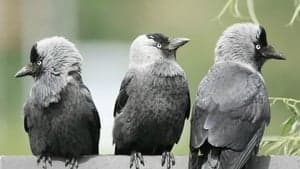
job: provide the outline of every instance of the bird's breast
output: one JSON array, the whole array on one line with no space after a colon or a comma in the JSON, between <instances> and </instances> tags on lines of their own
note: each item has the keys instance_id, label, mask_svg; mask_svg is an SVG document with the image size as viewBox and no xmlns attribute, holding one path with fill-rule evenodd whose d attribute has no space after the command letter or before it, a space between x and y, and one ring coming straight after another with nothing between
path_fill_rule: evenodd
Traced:
<instances>
[{"instance_id":1,"label":"bird's breast","mask_svg":"<svg viewBox=\"0 0 300 169\"><path fill-rule=\"evenodd\" d=\"M133 94L130 99L129 103L135 103L130 107L135 107L137 116L141 116L141 119L147 117L147 119L153 119L157 120L166 119L166 120L174 118L184 118L184 111L186 103L188 99L187 93L188 87L187 89L187 84L184 77L177 76L172 78L168 77L169 78L158 76L152 75L148 75L141 78L139 83L135 86Z\"/></svg>"}]
</instances>

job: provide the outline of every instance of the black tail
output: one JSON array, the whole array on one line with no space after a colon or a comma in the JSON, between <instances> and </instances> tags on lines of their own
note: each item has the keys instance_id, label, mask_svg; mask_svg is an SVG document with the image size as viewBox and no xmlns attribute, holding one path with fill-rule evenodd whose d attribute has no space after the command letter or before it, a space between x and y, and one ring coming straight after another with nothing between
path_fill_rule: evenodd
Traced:
<instances>
[{"instance_id":1,"label":"black tail","mask_svg":"<svg viewBox=\"0 0 300 169\"><path fill-rule=\"evenodd\" d=\"M188 165L189 169L198 169L199 167L199 163L198 159L199 161L198 152L200 150L196 149L192 149L190 152L189 159L189 163Z\"/></svg>"},{"instance_id":2,"label":"black tail","mask_svg":"<svg viewBox=\"0 0 300 169\"><path fill-rule=\"evenodd\" d=\"M189 169L220 169L220 163L219 159L220 153L220 149L216 148L212 146L206 141L199 149L191 148L190 150L189 165ZM201 151L201 155L198 155L199 151Z\"/></svg>"},{"instance_id":3,"label":"black tail","mask_svg":"<svg viewBox=\"0 0 300 169\"><path fill-rule=\"evenodd\" d=\"M124 150L124 148L120 148L116 146L115 147L115 153L113 154L118 155L130 155L131 153L131 151L125 148Z\"/></svg>"}]
</instances>

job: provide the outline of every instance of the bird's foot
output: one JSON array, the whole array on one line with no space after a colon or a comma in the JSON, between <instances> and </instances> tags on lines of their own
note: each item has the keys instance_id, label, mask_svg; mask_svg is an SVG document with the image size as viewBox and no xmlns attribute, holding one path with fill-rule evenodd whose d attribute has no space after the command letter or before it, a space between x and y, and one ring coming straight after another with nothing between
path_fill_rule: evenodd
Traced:
<instances>
[{"instance_id":1,"label":"bird's foot","mask_svg":"<svg viewBox=\"0 0 300 169\"><path fill-rule=\"evenodd\" d=\"M170 152L164 152L162 155L162 159L161 163L163 167L164 166L166 162L167 169L171 169L171 167L175 165L175 160L174 155Z\"/></svg>"},{"instance_id":2,"label":"bird's foot","mask_svg":"<svg viewBox=\"0 0 300 169\"><path fill-rule=\"evenodd\" d=\"M130 168L132 168L133 164L135 164L135 168L138 169L140 168L139 162L140 163L144 166L145 164L144 165L144 160L142 154L138 152L134 152L131 154L130 163Z\"/></svg>"},{"instance_id":3,"label":"bird's foot","mask_svg":"<svg viewBox=\"0 0 300 169\"><path fill-rule=\"evenodd\" d=\"M68 167L70 169L78 169L79 166L78 161L76 158L73 157L71 158L66 159L65 163L65 167Z\"/></svg>"},{"instance_id":4,"label":"bird's foot","mask_svg":"<svg viewBox=\"0 0 300 169\"><path fill-rule=\"evenodd\" d=\"M42 167L43 169L47 169L47 164L49 164L49 166L52 166L52 160L50 156L44 155L40 155L39 157L38 155L37 162L38 166L41 162L42 163Z\"/></svg>"}]
</instances>

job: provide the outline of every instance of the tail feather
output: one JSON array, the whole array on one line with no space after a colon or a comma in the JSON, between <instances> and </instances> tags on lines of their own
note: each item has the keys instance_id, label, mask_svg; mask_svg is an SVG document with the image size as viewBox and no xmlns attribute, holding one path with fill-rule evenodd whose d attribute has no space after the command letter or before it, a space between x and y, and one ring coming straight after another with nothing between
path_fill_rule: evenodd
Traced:
<instances>
[{"instance_id":1,"label":"tail feather","mask_svg":"<svg viewBox=\"0 0 300 169\"><path fill-rule=\"evenodd\" d=\"M189 159L189 169L218 169L220 165L219 157L220 155L220 149L215 148L211 147L208 152L206 152L203 154L199 156L198 155L199 150L198 149L192 150L191 151Z\"/></svg>"},{"instance_id":2,"label":"tail feather","mask_svg":"<svg viewBox=\"0 0 300 169\"><path fill-rule=\"evenodd\" d=\"M199 151L198 149L194 149L192 150L191 151L189 157L189 162L188 166L189 164L188 168L191 169L198 169L199 163L198 151Z\"/></svg>"},{"instance_id":3,"label":"tail feather","mask_svg":"<svg viewBox=\"0 0 300 169\"><path fill-rule=\"evenodd\" d=\"M192 149L190 154L189 161L189 169L242 169L247 163L247 161L257 153L259 143L262 137L264 129L264 126L257 131L251 139L246 147L241 151L235 151L231 149L222 149L211 146L207 141L200 149L200 150L203 155L198 156L199 149Z\"/></svg>"},{"instance_id":4,"label":"tail feather","mask_svg":"<svg viewBox=\"0 0 300 169\"><path fill-rule=\"evenodd\" d=\"M227 166L223 168L238 169L240 169L244 167L247 162L252 156L256 155L258 148L259 143L262 137L264 129L264 127L263 127L259 129L252 138L246 147L242 152L235 152L231 150L226 150L221 153L221 164L225 164ZM230 161L232 161L232 165L227 162ZM225 157L227 156L231 159L229 160ZM229 164L229 166L227 165Z\"/></svg>"},{"instance_id":5,"label":"tail feather","mask_svg":"<svg viewBox=\"0 0 300 169\"><path fill-rule=\"evenodd\" d=\"M206 159L203 164L202 163L201 169L219 169L220 163L219 156L220 158L220 150L216 148L211 148L209 152Z\"/></svg>"}]
</instances>

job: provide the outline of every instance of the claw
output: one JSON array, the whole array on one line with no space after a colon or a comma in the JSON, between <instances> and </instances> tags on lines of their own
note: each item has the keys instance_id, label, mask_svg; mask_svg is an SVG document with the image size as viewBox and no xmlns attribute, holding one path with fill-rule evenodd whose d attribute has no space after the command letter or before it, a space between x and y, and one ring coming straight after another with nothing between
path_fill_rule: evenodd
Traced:
<instances>
[{"instance_id":1,"label":"claw","mask_svg":"<svg viewBox=\"0 0 300 169\"><path fill-rule=\"evenodd\" d=\"M138 169L140 168L139 162L140 163L144 166L145 165L143 157L141 153L134 152L131 154L130 163L130 168L132 168L133 164L135 164L135 168Z\"/></svg>"},{"instance_id":2,"label":"claw","mask_svg":"<svg viewBox=\"0 0 300 169\"><path fill-rule=\"evenodd\" d=\"M175 159L173 154L169 152L164 152L162 155L162 159L161 163L163 167L164 166L166 162L167 167L165 168L170 169L171 169L171 167L175 165Z\"/></svg>"},{"instance_id":3,"label":"claw","mask_svg":"<svg viewBox=\"0 0 300 169\"><path fill-rule=\"evenodd\" d=\"M44 155L40 155L39 157L38 155L37 162L38 166L42 161L42 167L43 169L47 169L47 162L51 167L52 165L52 160L50 156Z\"/></svg>"},{"instance_id":4,"label":"claw","mask_svg":"<svg viewBox=\"0 0 300 169\"><path fill-rule=\"evenodd\" d=\"M132 168L134 160L134 156L136 155L132 154L130 158L130 168Z\"/></svg>"},{"instance_id":5,"label":"claw","mask_svg":"<svg viewBox=\"0 0 300 169\"><path fill-rule=\"evenodd\" d=\"M41 161L42 157L41 154L39 157L38 155L37 161L36 161L38 165Z\"/></svg>"},{"instance_id":6,"label":"claw","mask_svg":"<svg viewBox=\"0 0 300 169\"><path fill-rule=\"evenodd\" d=\"M65 167L67 167L70 163L71 160L70 159L66 159L65 162Z\"/></svg>"},{"instance_id":7,"label":"claw","mask_svg":"<svg viewBox=\"0 0 300 169\"><path fill-rule=\"evenodd\" d=\"M137 156L140 161L140 162L144 167L145 165L144 160L142 154L141 153L137 153Z\"/></svg>"},{"instance_id":8,"label":"claw","mask_svg":"<svg viewBox=\"0 0 300 169\"><path fill-rule=\"evenodd\" d=\"M165 159L166 154L165 156L166 152L163 152L161 161L161 165L164 166L166 158Z\"/></svg>"},{"instance_id":9,"label":"claw","mask_svg":"<svg viewBox=\"0 0 300 169\"><path fill-rule=\"evenodd\" d=\"M47 161L52 168L52 160L50 156L48 156Z\"/></svg>"},{"instance_id":10,"label":"claw","mask_svg":"<svg viewBox=\"0 0 300 169\"><path fill-rule=\"evenodd\" d=\"M173 167L176 163L175 158L173 154L171 154L171 159L172 165Z\"/></svg>"},{"instance_id":11,"label":"claw","mask_svg":"<svg viewBox=\"0 0 300 169\"><path fill-rule=\"evenodd\" d=\"M79 165L78 160L74 157L72 158L66 159L65 163L65 167L70 166L67 168L72 169L78 169Z\"/></svg>"}]
</instances>

